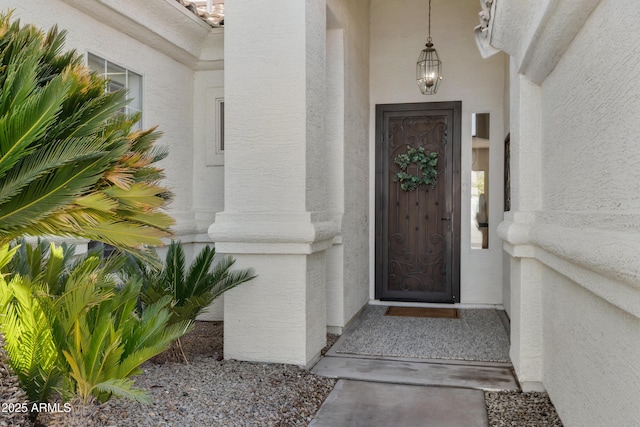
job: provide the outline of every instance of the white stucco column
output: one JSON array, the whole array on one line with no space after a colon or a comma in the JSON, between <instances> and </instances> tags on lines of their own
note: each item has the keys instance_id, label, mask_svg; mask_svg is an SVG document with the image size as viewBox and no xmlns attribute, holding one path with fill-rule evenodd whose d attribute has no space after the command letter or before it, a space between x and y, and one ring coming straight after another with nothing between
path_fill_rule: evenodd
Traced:
<instances>
[{"instance_id":1,"label":"white stucco column","mask_svg":"<svg viewBox=\"0 0 640 427\"><path fill-rule=\"evenodd\" d=\"M510 356L524 391L543 390L542 379L542 342L541 265L535 258L535 248L531 242L531 228L535 220L536 211L540 209L542 204L541 153L541 92L540 87L515 71L515 62L512 58L510 84L511 126L511 193L512 210L505 213L505 221L499 225L498 234L504 241L504 248L510 256L510 272L511 288L510 292L511 344Z\"/></svg>"},{"instance_id":2,"label":"white stucco column","mask_svg":"<svg viewBox=\"0 0 640 427\"><path fill-rule=\"evenodd\" d=\"M255 268L258 278L224 294L225 358L309 365L317 358L326 340L326 251L339 228L327 211L324 128L326 7L323 1L282 0L277 2L231 2L225 10L225 207L208 230L218 252L235 255L238 266Z\"/></svg>"}]
</instances>

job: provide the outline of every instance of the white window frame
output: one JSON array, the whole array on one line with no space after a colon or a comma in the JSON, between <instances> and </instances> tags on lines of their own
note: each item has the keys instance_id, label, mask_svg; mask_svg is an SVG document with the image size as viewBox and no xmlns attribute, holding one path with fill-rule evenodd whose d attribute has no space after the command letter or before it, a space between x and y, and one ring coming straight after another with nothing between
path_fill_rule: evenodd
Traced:
<instances>
[{"instance_id":1,"label":"white window frame","mask_svg":"<svg viewBox=\"0 0 640 427\"><path fill-rule=\"evenodd\" d=\"M134 129L138 130L143 128L143 123L144 115L143 111L144 107L143 105L144 79L143 75L128 68L105 58L92 52L87 52L85 56L86 60L86 65L90 67L90 58L96 62L101 62L103 66L102 70L91 69L103 77L109 78L108 69L109 71L110 66L120 68L124 70L125 80L125 85L124 87L127 91L127 100L139 99L140 108L138 109L131 106L131 102L126 105L123 112L128 116L138 113L140 114L140 120L134 125ZM137 97L132 96L129 83L130 75L134 75L140 79L140 92ZM106 91L110 91L108 85Z\"/></svg>"},{"instance_id":2,"label":"white window frame","mask_svg":"<svg viewBox=\"0 0 640 427\"><path fill-rule=\"evenodd\" d=\"M215 113L215 121L216 125L215 136L215 144L216 154L224 154L224 98L216 98Z\"/></svg>"},{"instance_id":3,"label":"white window frame","mask_svg":"<svg viewBox=\"0 0 640 427\"><path fill-rule=\"evenodd\" d=\"M206 95L206 117L210 117L214 120L207 120L205 125L206 133L206 166L224 166L224 88L220 87L210 87L205 91Z\"/></svg>"}]
</instances>

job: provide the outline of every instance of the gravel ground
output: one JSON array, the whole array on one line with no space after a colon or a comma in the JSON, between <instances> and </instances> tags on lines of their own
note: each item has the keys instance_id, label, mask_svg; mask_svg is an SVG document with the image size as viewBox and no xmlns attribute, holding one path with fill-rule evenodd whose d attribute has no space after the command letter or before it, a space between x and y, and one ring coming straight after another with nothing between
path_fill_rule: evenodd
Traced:
<instances>
[{"instance_id":1,"label":"gravel ground","mask_svg":"<svg viewBox=\"0 0 640 427\"><path fill-rule=\"evenodd\" d=\"M233 360L222 360L222 322L198 322L195 329L180 340L190 364L184 364L179 348L173 348L143 366L144 373L136 377L136 387L147 390L152 398L152 404L145 405L122 399L113 399L100 406L92 405L84 409L83 417L79 406L74 406L74 416L63 414L42 417L41 421L45 426L94 427L112 426L141 427L218 425L223 426L306 426L335 385L335 380L317 376L301 368L289 365L241 362ZM337 336L328 336L329 346L336 340Z\"/></svg>"},{"instance_id":2,"label":"gravel ground","mask_svg":"<svg viewBox=\"0 0 640 427\"><path fill-rule=\"evenodd\" d=\"M498 392L485 392L485 402L487 409L490 427L541 427L545 426L562 427L562 423L547 393L533 392L500 391Z\"/></svg>"},{"instance_id":3,"label":"gravel ground","mask_svg":"<svg viewBox=\"0 0 640 427\"><path fill-rule=\"evenodd\" d=\"M295 366L276 364L251 363L222 359L222 322L198 322L195 329L181 340L189 364L185 364L181 353L176 347L142 366L144 373L136 377L136 387L146 389L152 397L152 404L144 405L122 399L113 399L102 405L91 404L85 407L73 401L73 413L41 414L37 427L141 427L218 425L227 427L240 426L306 426L335 385L335 380L317 376ZM520 427L563 426L546 393L505 392L484 392L490 427ZM17 387L15 377L7 370L2 348L0 348L0 402L25 402L24 393ZM21 413L10 417L6 414L0 414L0 427L9 426L35 427ZM328 334L328 343L322 354L339 338Z\"/></svg>"}]
</instances>

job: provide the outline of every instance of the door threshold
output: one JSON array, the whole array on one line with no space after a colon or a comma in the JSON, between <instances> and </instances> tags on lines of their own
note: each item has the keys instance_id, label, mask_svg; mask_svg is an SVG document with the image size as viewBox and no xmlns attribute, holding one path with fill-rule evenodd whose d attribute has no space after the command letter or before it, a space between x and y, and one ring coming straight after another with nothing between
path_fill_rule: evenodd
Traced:
<instances>
[{"instance_id":1,"label":"door threshold","mask_svg":"<svg viewBox=\"0 0 640 427\"><path fill-rule=\"evenodd\" d=\"M437 308L448 308L471 309L489 309L504 310L504 306L501 304L474 304L456 303L452 304L444 303L408 302L394 301L384 301L372 299L373 300L369 300L369 305L393 306L404 307L414 307Z\"/></svg>"}]
</instances>

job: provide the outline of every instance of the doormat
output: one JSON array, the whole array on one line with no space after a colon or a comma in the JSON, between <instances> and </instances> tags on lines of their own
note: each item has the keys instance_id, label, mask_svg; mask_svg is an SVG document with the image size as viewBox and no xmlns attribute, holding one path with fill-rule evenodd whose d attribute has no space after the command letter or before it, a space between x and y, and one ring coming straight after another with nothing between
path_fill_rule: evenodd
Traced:
<instances>
[{"instance_id":1,"label":"doormat","mask_svg":"<svg viewBox=\"0 0 640 427\"><path fill-rule=\"evenodd\" d=\"M425 318L437 318L460 319L460 310L453 308L435 308L413 307L388 307L384 316L412 317Z\"/></svg>"}]
</instances>

